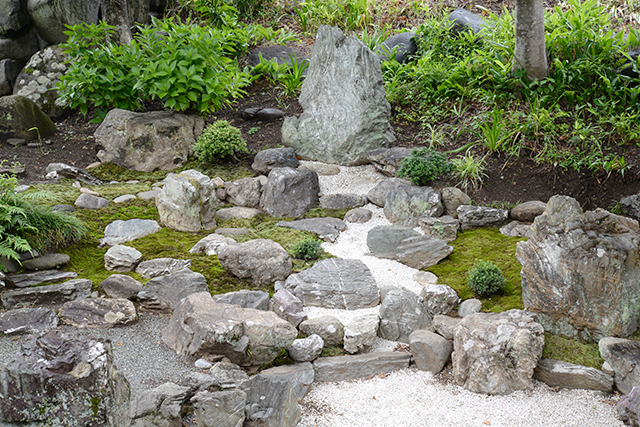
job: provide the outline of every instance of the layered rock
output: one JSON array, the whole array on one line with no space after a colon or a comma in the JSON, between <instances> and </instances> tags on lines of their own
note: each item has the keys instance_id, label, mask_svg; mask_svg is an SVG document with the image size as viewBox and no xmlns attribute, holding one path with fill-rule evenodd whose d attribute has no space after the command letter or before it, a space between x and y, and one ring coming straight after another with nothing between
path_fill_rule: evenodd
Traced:
<instances>
[{"instance_id":1,"label":"layered rock","mask_svg":"<svg viewBox=\"0 0 640 427\"><path fill-rule=\"evenodd\" d=\"M271 283L277 280L283 280L290 274L292 267L292 262L290 257L280 244L268 239L256 239L241 244L229 245L223 245L219 247L217 251L219 260L223 267L237 277L244 279L248 279L255 285L262 285Z\"/></svg>"}]
</instances>

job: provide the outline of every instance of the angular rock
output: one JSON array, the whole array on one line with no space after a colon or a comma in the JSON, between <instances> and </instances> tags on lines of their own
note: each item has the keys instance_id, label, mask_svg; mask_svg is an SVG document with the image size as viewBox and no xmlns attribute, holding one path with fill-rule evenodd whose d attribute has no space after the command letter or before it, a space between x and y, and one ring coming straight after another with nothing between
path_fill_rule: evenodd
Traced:
<instances>
[{"instance_id":1,"label":"angular rock","mask_svg":"<svg viewBox=\"0 0 640 427\"><path fill-rule=\"evenodd\" d=\"M107 115L94 134L95 142L104 148L96 154L101 162L111 162L132 170L147 172L151 172L155 170L171 170L182 165L193 152L193 146L204 127L204 119L199 115L186 115L170 111L156 111L139 113L118 109L112 109Z\"/></svg>"},{"instance_id":2,"label":"angular rock","mask_svg":"<svg viewBox=\"0 0 640 427\"><path fill-rule=\"evenodd\" d=\"M148 281L137 296L143 307L148 309L169 310L174 310L178 307L181 300L189 295L201 292L208 292L208 286L205 278L202 274L194 272L187 268L163 276L156 277Z\"/></svg>"},{"instance_id":3,"label":"angular rock","mask_svg":"<svg viewBox=\"0 0 640 427\"><path fill-rule=\"evenodd\" d=\"M367 197L371 203L381 207L384 207L386 203L388 193L392 192L399 187L410 186L413 184L408 181L398 178L388 178L380 182L367 193Z\"/></svg>"},{"instance_id":4,"label":"angular rock","mask_svg":"<svg viewBox=\"0 0 640 427\"><path fill-rule=\"evenodd\" d=\"M454 187L446 187L441 190L441 195L445 210L445 214L453 217L457 217L457 210L459 206L464 205L468 205L471 201L470 197L465 193L459 189Z\"/></svg>"},{"instance_id":5,"label":"angular rock","mask_svg":"<svg viewBox=\"0 0 640 427\"><path fill-rule=\"evenodd\" d=\"M484 227L500 227L507 221L509 213L507 210L480 206L462 205L457 209L458 217L460 224L461 230L465 230Z\"/></svg>"},{"instance_id":6,"label":"angular rock","mask_svg":"<svg viewBox=\"0 0 640 427\"><path fill-rule=\"evenodd\" d=\"M139 263L135 269L136 272L146 279L167 275L185 268L190 268L191 264L191 260L186 260L171 258L157 258Z\"/></svg>"},{"instance_id":7,"label":"angular rock","mask_svg":"<svg viewBox=\"0 0 640 427\"><path fill-rule=\"evenodd\" d=\"M168 325L163 332L163 341L177 353L187 356L201 356L207 354L221 354L227 356L231 362L244 366L253 366L269 363L275 359L283 349L291 344L297 335L296 329L288 322L280 318L274 312L240 308L233 305L215 303L207 291L185 297L174 312Z\"/></svg>"},{"instance_id":8,"label":"angular rock","mask_svg":"<svg viewBox=\"0 0 640 427\"><path fill-rule=\"evenodd\" d=\"M532 223L536 217L543 214L546 208L546 203L539 201L530 201L523 203L519 204L510 210L509 215L513 220Z\"/></svg>"},{"instance_id":9,"label":"angular rock","mask_svg":"<svg viewBox=\"0 0 640 427\"><path fill-rule=\"evenodd\" d=\"M448 242L455 240L457 238L457 234L460 224L458 220L449 215L445 215L438 218L426 217L420 218L418 221L419 225L425 234Z\"/></svg>"},{"instance_id":10,"label":"angular rock","mask_svg":"<svg viewBox=\"0 0 640 427\"><path fill-rule=\"evenodd\" d=\"M88 185L103 185L106 183L91 174L84 169L62 163L50 163L47 165L46 172L48 173L55 171L59 177L63 177L74 180L76 180Z\"/></svg>"},{"instance_id":11,"label":"angular rock","mask_svg":"<svg viewBox=\"0 0 640 427\"><path fill-rule=\"evenodd\" d=\"M452 357L454 378L458 384L473 392L494 395L505 395L517 390L531 390L533 386L531 378L541 356L544 343L544 330L537 320L535 314L513 309L502 313L478 313L465 317L458 325L454 340L454 350Z\"/></svg>"},{"instance_id":12,"label":"angular rock","mask_svg":"<svg viewBox=\"0 0 640 427\"><path fill-rule=\"evenodd\" d=\"M620 419L627 424L633 426L639 426L640 400L640 387L634 387L630 393L622 397L616 405L616 410Z\"/></svg>"},{"instance_id":13,"label":"angular rock","mask_svg":"<svg viewBox=\"0 0 640 427\"><path fill-rule=\"evenodd\" d=\"M344 341L344 327L338 318L331 316L322 316L303 321L299 326L300 332L307 336L310 336L316 334L322 338L325 346L329 347L334 346L341 346Z\"/></svg>"},{"instance_id":14,"label":"angular rock","mask_svg":"<svg viewBox=\"0 0 640 427\"><path fill-rule=\"evenodd\" d=\"M378 331L378 335L383 338L392 341L397 341L409 343L409 338L412 333L417 330L426 330L433 331L432 320L418 296L414 293L404 288L397 288L386 293L382 301L380 308L380 323Z\"/></svg>"},{"instance_id":15,"label":"angular rock","mask_svg":"<svg viewBox=\"0 0 640 427\"><path fill-rule=\"evenodd\" d=\"M159 190L155 189L147 191L141 192L140 192L136 194L137 197L143 200L155 200L159 194Z\"/></svg>"},{"instance_id":16,"label":"angular rock","mask_svg":"<svg viewBox=\"0 0 640 427\"><path fill-rule=\"evenodd\" d=\"M409 58L417 52L417 45L416 41L417 37L415 33L407 31L408 32L402 32L390 37L377 47L375 51L380 61L388 61L393 57L397 62L402 63L406 62Z\"/></svg>"},{"instance_id":17,"label":"angular rock","mask_svg":"<svg viewBox=\"0 0 640 427\"><path fill-rule=\"evenodd\" d=\"M182 425L182 409L185 403L190 398L191 388L178 385L168 382L153 389L142 391L131 403L131 427L176 427Z\"/></svg>"},{"instance_id":18,"label":"angular rock","mask_svg":"<svg viewBox=\"0 0 640 427\"><path fill-rule=\"evenodd\" d=\"M430 272L426 271L418 271L412 276L413 280L417 282L423 286L434 285L438 283L438 277L434 274Z\"/></svg>"},{"instance_id":19,"label":"angular rock","mask_svg":"<svg viewBox=\"0 0 640 427\"><path fill-rule=\"evenodd\" d=\"M303 84L299 101L304 111L300 118L286 117L282 130L283 143L294 148L298 154L304 158L342 165L356 165L367 162L366 153L376 148L388 147L395 139L390 123L390 107L385 95L380 65L376 55L354 37L345 37L341 30L335 27L321 26L318 31L307 76Z\"/></svg>"},{"instance_id":20,"label":"angular rock","mask_svg":"<svg viewBox=\"0 0 640 427\"><path fill-rule=\"evenodd\" d=\"M315 378L315 382L327 382L346 381L358 378L367 377L371 375L378 375L408 368L411 356L409 352L376 352L367 354L319 358L314 362Z\"/></svg>"},{"instance_id":21,"label":"angular rock","mask_svg":"<svg viewBox=\"0 0 640 427\"><path fill-rule=\"evenodd\" d=\"M92 286L92 281L87 279L73 279L60 284L43 286L14 290L8 290L0 294L0 298L5 309L57 305L65 302L90 297Z\"/></svg>"},{"instance_id":22,"label":"angular rock","mask_svg":"<svg viewBox=\"0 0 640 427\"><path fill-rule=\"evenodd\" d=\"M437 264L453 252L453 247L447 245L445 241L437 238L425 235L407 238L401 241L396 250L396 259L401 263L413 268L420 269L431 267Z\"/></svg>"},{"instance_id":23,"label":"angular rock","mask_svg":"<svg viewBox=\"0 0 640 427\"><path fill-rule=\"evenodd\" d=\"M377 170L386 175L391 177L395 177L397 172L401 165L403 159L411 154L412 150L413 149L400 147L395 147L391 148L384 148L376 149L366 153L368 161L375 166Z\"/></svg>"},{"instance_id":24,"label":"angular rock","mask_svg":"<svg viewBox=\"0 0 640 427\"><path fill-rule=\"evenodd\" d=\"M117 325L125 325L137 320L137 314L133 303L127 299L95 298L88 298L80 300L67 302L62 307L59 313L60 318L63 323L78 328L110 328Z\"/></svg>"},{"instance_id":25,"label":"angular rock","mask_svg":"<svg viewBox=\"0 0 640 427\"><path fill-rule=\"evenodd\" d=\"M214 301L218 303L230 304L237 305L243 308L248 308L265 311L269 310L269 305L270 297L268 292L256 290L241 290L239 291L226 293L213 296Z\"/></svg>"},{"instance_id":26,"label":"angular rock","mask_svg":"<svg viewBox=\"0 0 640 427\"><path fill-rule=\"evenodd\" d=\"M322 352L324 345L324 340L318 335L314 334L306 338L298 339L294 340L292 344L286 348L289 355L296 363L311 362L319 357Z\"/></svg>"},{"instance_id":27,"label":"angular rock","mask_svg":"<svg viewBox=\"0 0 640 427\"><path fill-rule=\"evenodd\" d=\"M116 220L106 226L104 232L104 237L99 240L99 247L112 246L123 243L153 234L161 230L161 228L157 222L153 220L132 219L126 221L120 220Z\"/></svg>"},{"instance_id":28,"label":"angular rock","mask_svg":"<svg viewBox=\"0 0 640 427\"><path fill-rule=\"evenodd\" d=\"M209 370L209 376L213 381L213 385L219 389L240 388L244 386L249 379L248 375L242 368L235 364L223 359L224 360L214 363Z\"/></svg>"},{"instance_id":29,"label":"angular rock","mask_svg":"<svg viewBox=\"0 0 640 427\"><path fill-rule=\"evenodd\" d=\"M640 261L638 254L640 235L638 224L635 220L615 215L601 209L583 212L577 200L564 196L554 196L549 200L545 213L537 217L533 223L529 240L517 244L516 257L523 267L521 272L524 306L537 313L546 331L556 334L588 341L608 336L628 336L637 330L640 320Z\"/></svg>"},{"instance_id":30,"label":"angular rock","mask_svg":"<svg viewBox=\"0 0 640 427\"><path fill-rule=\"evenodd\" d=\"M335 165L319 162L313 162L307 161L304 165L300 165L297 169L308 169L315 172L320 176L331 176L336 175L340 173L340 167Z\"/></svg>"},{"instance_id":31,"label":"angular rock","mask_svg":"<svg viewBox=\"0 0 640 427\"><path fill-rule=\"evenodd\" d=\"M315 372L312 364L308 362L303 363L298 363L291 365L284 365L278 366L261 371L260 375L278 380L284 380L292 385L292 387L299 401L304 397L311 388L312 383L314 382Z\"/></svg>"},{"instance_id":32,"label":"angular rock","mask_svg":"<svg viewBox=\"0 0 640 427\"><path fill-rule=\"evenodd\" d=\"M451 345L447 339L433 332L426 330L416 330L410 334L409 341L411 350L411 354L415 362L418 369L425 371L435 372L440 372L448 361L453 349Z\"/></svg>"},{"instance_id":33,"label":"angular rock","mask_svg":"<svg viewBox=\"0 0 640 427\"><path fill-rule=\"evenodd\" d=\"M361 207L365 205L367 201L366 197L356 194L331 194L320 197L319 202L321 208L330 209L344 209Z\"/></svg>"},{"instance_id":34,"label":"angular rock","mask_svg":"<svg viewBox=\"0 0 640 427\"><path fill-rule=\"evenodd\" d=\"M636 220L640 220L640 194L634 194L636 195L629 196L621 199L620 204L620 209L623 214L628 216Z\"/></svg>"},{"instance_id":35,"label":"angular rock","mask_svg":"<svg viewBox=\"0 0 640 427\"><path fill-rule=\"evenodd\" d=\"M195 170L189 170L177 174L169 173L164 181L164 185L156 199L156 203L161 224L179 231L192 232L198 232L202 228L209 230L216 228L216 209L220 204L215 194L216 187L210 178Z\"/></svg>"},{"instance_id":36,"label":"angular rock","mask_svg":"<svg viewBox=\"0 0 640 427\"><path fill-rule=\"evenodd\" d=\"M218 209L216 213L217 218L222 220L237 219L250 219L264 212L259 209L237 206L234 207Z\"/></svg>"},{"instance_id":37,"label":"angular rock","mask_svg":"<svg viewBox=\"0 0 640 427\"><path fill-rule=\"evenodd\" d=\"M529 238L531 234L531 224L528 224L517 221L512 221L507 224L503 226L499 229L500 233L506 236L511 237L524 237Z\"/></svg>"},{"instance_id":38,"label":"angular rock","mask_svg":"<svg viewBox=\"0 0 640 427\"><path fill-rule=\"evenodd\" d=\"M418 219L423 216L432 217L440 217L444 211L439 193L434 190L430 187L406 186L399 186L387 193L384 208L385 215L390 222L396 225L411 227L419 226Z\"/></svg>"},{"instance_id":39,"label":"angular rock","mask_svg":"<svg viewBox=\"0 0 640 427\"><path fill-rule=\"evenodd\" d=\"M102 208L106 206L110 203L108 199L101 197L85 193L81 193L75 201L74 205L79 208L90 209L98 209Z\"/></svg>"},{"instance_id":40,"label":"angular rock","mask_svg":"<svg viewBox=\"0 0 640 427\"><path fill-rule=\"evenodd\" d=\"M249 279L254 285L258 286L271 283L277 280L283 280L290 274L292 267L292 262L290 257L280 244L268 239L256 239L241 244L229 245L223 245L217 248L217 254L220 262L225 269L237 277L244 279Z\"/></svg>"},{"instance_id":41,"label":"angular rock","mask_svg":"<svg viewBox=\"0 0 640 427\"><path fill-rule=\"evenodd\" d=\"M443 284L435 284L431 285L425 285L420 294L427 312L430 316L450 314L460 302L460 298L455 290L448 286Z\"/></svg>"},{"instance_id":42,"label":"angular rock","mask_svg":"<svg viewBox=\"0 0 640 427\"><path fill-rule=\"evenodd\" d=\"M188 251L193 254L206 253L208 256L217 255L217 249L222 245L236 244L236 241L230 238L214 233L207 236L203 238Z\"/></svg>"},{"instance_id":43,"label":"angular rock","mask_svg":"<svg viewBox=\"0 0 640 427\"><path fill-rule=\"evenodd\" d=\"M377 335L380 322L378 314L367 314L354 319L349 323L344 326L344 350L352 354L360 352L367 352L373 344Z\"/></svg>"},{"instance_id":44,"label":"angular rock","mask_svg":"<svg viewBox=\"0 0 640 427\"><path fill-rule=\"evenodd\" d=\"M630 340L612 337L604 337L599 342L599 349L601 357L611 366L614 372L614 378L615 384L619 391L624 394L630 393L633 387L640 386L640 343Z\"/></svg>"},{"instance_id":45,"label":"angular rock","mask_svg":"<svg viewBox=\"0 0 640 427\"><path fill-rule=\"evenodd\" d=\"M479 313L482 307L482 303L480 300L473 298L465 300L461 303L458 309L458 315L463 318L469 315Z\"/></svg>"},{"instance_id":46,"label":"angular rock","mask_svg":"<svg viewBox=\"0 0 640 427\"><path fill-rule=\"evenodd\" d=\"M317 235L321 239L327 242L335 242L340 233L348 227L345 222L337 218L329 217L322 217L320 218L311 218L292 221L282 221L275 224L278 226L299 230L308 231Z\"/></svg>"},{"instance_id":47,"label":"angular rock","mask_svg":"<svg viewBox=\"0 0 640 427\"><path fill-rule=\"evenodd\" d=\"M320 190L318 177L317 173L308 169L274 168L269 174L267 183L264 187L260 201L260 207L274 217L297 217L301 216L319 203L319 194Z\"/></svg>"},{"instance_id":48,"label":"angular rock","mask_svg":"<svg viewBox=\"0 0 640 427\"><path fill-rule=\"evenodd\" d=\"M245 420L246 392L238 389L227 390L214 392L202 391L196 394L190 401L193 407L197 425L201 427L242 427Z\"/></svg>"},{"instance_id":49,"label":"angular rock","mask_svg":"<svg viewBox=\"0 0 640 427\"><path fill-rule=\"evenodd\" d=\"M247 394L245 412L248 425L262 426L267 427L293 427L297 425L301 418L301 411L297 401L297 396L292 385L286 381L259 374L252 377L246 385L244 390Z\"/></svg>"},{"instance_id":50,"label":"angular rock","mask_svg":"<svg viewBox=\"0 0 640 427\"><path fill-rule=\"evenodd\" d=\"M225 189L227 193L227 201L236 206L252 208L259 208L262 185L259 179L255 178L243 178L235 181L225 182Z\"/></svg>"},{"instance_id":51,"label":"angular rock","mask_svg":"<svg viewBox=\"0 0 640 427\"><path fill-rule=\"evenodd\" d=\"M302 302L287 289L279 289L273 296L270 301L270 310L277 314L278 316L287 321L297 328L301 322L307 319L307 315L304 311Z\"/></svg>"},{"instance_id":52,"label":"angular rock","mask_svg":"<svg viewBox=\"0 0 640 427\"><path fill-rule=\"evenodd\" d=\"M372 254L380 258L384 258L395 259L396 255L397 249L401 242L408 238L422 236L418 232L410 228L394 225L388 226L377 226L369 230L367 237L367 245Z\"/></svg>"},{"instance_id":53,"label":"angular rock","mask_svg":"<svg viewBox=\"0 0 640 427\"><path fill-rule=\"evenodd\" d=\"M539 381L543 382L551 387L558 387L572 389L578 389L595 390L605 392L610 392L613 385L613 377L612 377L597 369L574 364L567 362L551 359L544 358L539 361L534 373L534 378Z\"/></svg>"},{"instance_id":54,"label":"angular rock","mask_svg":"<svg viewBox=\"0 0 640 427\"><path fill-rule=\"evenodd\" d=\"M122 298L130 300L136 298L138 293L143 289L143 285L140 282L129 276L120 274L113 274L101 282L99 286L99 291L103 294L110 298Z\"/></svg>"},{"instance_id":55,"label":"angular rock","mask_svg":"<svg viewBox=\"0 0 640 427\"><path fill-rule=\"evenodd\" d=\"M40 110L35 103L27 98L17 95L6 96L0 97L0 135L4 138L16 137L31 140L48 137L56 131L56 127L49 117Z\"/></svg>"},{"instance_id":56,"label":"angular rock","mask_svg":"<svg viewBox=\"0 0 640 427\"><path fill-rule=\"evenodd\" d=\"M380 298L379 290L371 273L362 261L337 258L318 261L310 268L299 273L290 275L286 280L285 287L290 290L307 306L353 310L363 308L373 307L379 304Z\"/></svg>"},{"instance_id":57,"label":"angular rock","mask_svg":"<svg viewBox=\"0 0 640 427\"><path fill-rule=\"evenodd\" d=\"M460 318L456 318L444 315L434 315L432 323L434 327L436 332L440 335L449 340L453 340L457 326L462 319Z\"/></svg>"},{"instance_id":58,"label":"angular rock","mask_svg":"<svg viewBox=\"0 0 640 427\"><path fill-rule=\"evenodd\" d=\"M369 221L372 217L372 213L369 209L361 208L355 208L357 209L352 209L347 212L344 217L344 222L359 223L364 223Z\"/></svg>"},{"instance_id":59,"label":"angular rock","mask_svg":"<svg viewBox=\"0 0 640 427\"><path fill-rule=\"evenodd\" d=\"M74 272L67 272L56 270L44 270L39 272L17 274L13 274L6 276L5 281L8 281L7 287L13 287L24 288L39 284L59 282L66 279L75 279L78 275Z\"/></svg>"},{"instance_id":60,"label":"angular rock","mask_svg":"<svg viewBox=\"0 0 640 427\"><path fill-rule=\"evenodd\" d=\"M251 166L252 169L267 176L272 169L284 167L297 168L299 163L294 150L291 148L275 148L263 150L257 153Z\"/></svg>"},{"instance_id":61,"label":"angular rock","mask_svg":"<svg viewBox=\"0 0 640 427\"><path fill-rule=\"evenodd\" d=\"M58 318L53 310L41 307L36 308L25 308L6 311L0 314L0 332L6 335L29 334L35 334L57 328L59 322Z\"/></svg>"},{"instance_id":62,"label":"angular rock","mask_svg":"<svg viewBox=\"0 0 640 427\"><path fill-rule=\"evenodd\" d=\"M115 245L108 249L104 256L105 269L109 271L124 272L133 271L142 258L141 252L131 247L123 245Z\"/></svg>"},{"instance_id":63,"label":"angular rock","mask_svg":"<svg viewBox=\"0 0 640 427\"><path fill-rule=\"evenodd\" d=\"M0 372L0 421L5 425L15 424L42 425L44 420L52 425L69 426L90 426L120 427L128 425L130 392L127 380L114 364L110 342L97 339L62 334L57 331L50 331L44 335L27 342L9 363Z\"/></svg>"}]
</instances>

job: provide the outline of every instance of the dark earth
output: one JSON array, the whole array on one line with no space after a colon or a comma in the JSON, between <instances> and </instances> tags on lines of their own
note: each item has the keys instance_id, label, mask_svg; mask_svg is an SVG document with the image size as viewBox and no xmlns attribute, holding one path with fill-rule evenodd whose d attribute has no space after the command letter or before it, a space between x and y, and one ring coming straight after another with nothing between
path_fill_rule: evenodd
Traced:
<instances>
[{"instance_id":1,"label":"dark earth","mask_svg":"<svg viewBox=\"0 0 640 427\"><path fill-rule=\"evenodd\" d=\"M544 163L537 164L529 152L522 152L518 158L510 158L494 153L487 154L487 176L481 188L467 192L477 204L507 208L519 202L538 200L545 202L553 195L560 194L572 196L580 202L584 209L611 208L623 197L638 193L640 189L640 152L637 146L616 147L624 156L630 167L623 177L616 173L610 175L602 174L581 173ZM83 168L99 160L95 157L100 148L94 140L93 134L99 125L90 122L91 117L76 113L56 123L58 130L54 135L44 138L40 147L14 146L0 138L0 159L6 160L5 167L17 163L25 170L17 176L21 183L29 184L44 181L47 164L54 162L61 162ZM226 119L241 130L251 154L241 157L238 161L251 165L253 156L262 149L281 146L281 131L282 119L272 123L242 120L242 111L249 107L278 108L290 115L298 115L303 111L296 98L286 97L278 90L258 84L248 88L246 96L208 118L207 123L220 119ZM396 120L397 112L392 110L392 123L397 137L396 146L409 147L422 147L428 145L427 138L419 124ZM438 149L445 151L467 143L464 138L458 138L455 144L446 145ZM452 180L432 183L437 187L456 184ZM149 110L158 109L160 105L148 105ZM465 114L475 114L473 108L469 108ZM481 150L476 154L485 155Z\"/></svg>"}]
</instances>

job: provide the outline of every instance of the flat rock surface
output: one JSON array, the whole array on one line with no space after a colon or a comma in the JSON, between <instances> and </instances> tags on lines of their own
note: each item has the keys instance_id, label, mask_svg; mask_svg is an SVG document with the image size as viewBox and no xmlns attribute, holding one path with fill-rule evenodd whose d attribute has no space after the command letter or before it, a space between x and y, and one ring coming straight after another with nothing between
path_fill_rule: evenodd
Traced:
<instances>
[{"instance_id":1,"label":"flat rock surface","mask_svg":"<svg viewBox=\"0 0 640 427\"><path fill-rule=\"evenodd\" d=\"M275 225L294 229L315 233L321 240L333 242L338 238L340 232L345 230L347 226L345 222L337 218L327 217L325 218L312 218L293 221L281 221Z\"/></svg>"}]
</instances>

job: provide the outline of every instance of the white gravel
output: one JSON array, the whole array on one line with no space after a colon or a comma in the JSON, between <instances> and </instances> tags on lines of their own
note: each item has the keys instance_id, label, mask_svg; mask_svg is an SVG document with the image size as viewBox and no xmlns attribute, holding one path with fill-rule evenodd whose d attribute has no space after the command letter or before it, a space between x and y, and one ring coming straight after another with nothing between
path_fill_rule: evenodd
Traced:
<instances>
[{"instance_id":1,"label":"white gravel","mask_svg":"<svg viewBox=\"0 0 640 427\"><path fill-rule=\"evenodd\" d=\"M506 396L487 396L470 392L461 387L436 380L431 373L410 368L387 375L339 383L317 383L302 402L302 420L297 427L341 427L351 426L394 427L475 427L486 426L523 427L527 426L564 427L608 427L625 426L616 418L615 403L619 397L583 390L566 390L554 391L544 384L536 381L533 391L516 392ZM380 287L389 286L404 287L419 294L422 286L411 278L418 271L394 261L381 259L367 255L366 237L369 230L376 225L390 225L380 207L370 204L364 207L374 212L372 219L365 224L347 223L348 227L334 243L323 243L323 250L339 257L361 260L367 265ZM369 165L356 167L342 167L339 175L319 177L322 194L348 193L365 194L378 182L386 178ZM308 307L304 309L310 318L331 314L346 324L363 314L378 313L379 307L348 311ZM399 344L378 338L370 351L390 351Z\"/></svg>"}]
</instances>

